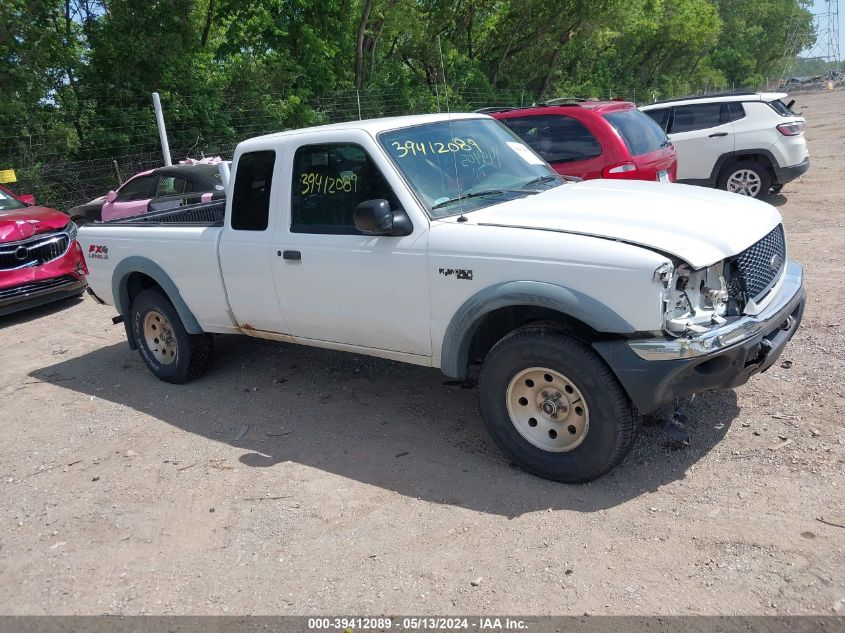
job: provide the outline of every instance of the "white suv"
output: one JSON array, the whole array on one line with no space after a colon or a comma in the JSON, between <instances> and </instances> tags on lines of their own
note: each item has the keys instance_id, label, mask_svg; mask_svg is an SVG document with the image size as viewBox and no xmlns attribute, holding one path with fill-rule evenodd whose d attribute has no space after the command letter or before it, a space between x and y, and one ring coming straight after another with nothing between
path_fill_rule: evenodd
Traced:
<instances>
[{"instance_id":1,"label":"white suv","mask_svg":"<svg viewBox=\"0 0 845 633\"><path fill-rule=\"evenodd\" d=\"M679 182L715 187L760 199L769 192L778 193L784 184L802 175L809 167L809 156L804 132L805 120L791 111L792 102L784 103L785 93L736 93L732 94L689 98L650 104L640 108L662 127L676 148L678 164L676 177Z\"/></svg>"}]
</instances>

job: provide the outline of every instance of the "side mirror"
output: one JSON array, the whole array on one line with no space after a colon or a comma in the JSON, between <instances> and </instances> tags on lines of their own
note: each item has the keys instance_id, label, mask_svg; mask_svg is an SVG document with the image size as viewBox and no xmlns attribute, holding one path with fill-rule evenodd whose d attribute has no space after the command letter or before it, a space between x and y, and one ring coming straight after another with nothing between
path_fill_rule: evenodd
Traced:
<instances>
[{"instance_id":1,"label":"side mirror","mask_svg":"<svg viewBox=\"0 0 845 633\"><path fill-rule=\"evenodd\" d=\"M24 194L17 196L21 201L28 205L35 205L36 203L34 194Z\"/></svg>"},{"instance_id":2,"label":"side mirror","mask_svg":"<svg viewBox=\"0 0 845 633\"><path fill-rule=\"evenodd\" d=\"M357 230L366 235L376 235L399 236L409 235L412 231L412 225L406 213L400 209L391 211L389 201L382 199L375 199L359 203L354 212L354 223Z\"/></svg>"},{"instance_id":3,"label":"side mirror","mask_svg":"<svg viewBox=\"0 0 845 633\"><path fill-rule=\"evenodd\" d=\"M117 193L113 190L110 190L106 196L106 202L111 203L115 201L117 197Z\"/></svg>"}]
</instances>

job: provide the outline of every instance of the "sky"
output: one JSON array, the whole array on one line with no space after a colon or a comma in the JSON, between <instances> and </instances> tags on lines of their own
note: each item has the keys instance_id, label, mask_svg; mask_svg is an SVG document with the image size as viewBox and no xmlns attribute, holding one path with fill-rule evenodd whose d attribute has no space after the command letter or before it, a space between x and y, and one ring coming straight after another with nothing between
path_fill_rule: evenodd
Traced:
<instances>
[{"instance_id":1,"label":"sky","mask_svg":"<svg viewBox=\"0 0 845 633\"><path fill-rule=\"evenodd\" d=\"M814 14L826 14L827 10L827 4L826 0L814 0L812 9L811 9ZM844 54L845 56L845 40L843 40L843 31L840 26L839 33L839 38L840 60ZM845 0L840 1L840 11L845 10ZM804 51L800 54L803 56L808 56L812 51ZM816 55L819 55L819 47L815 46ZM822 39L826 36L822 35Z\"/></svg>"}]
</instances>

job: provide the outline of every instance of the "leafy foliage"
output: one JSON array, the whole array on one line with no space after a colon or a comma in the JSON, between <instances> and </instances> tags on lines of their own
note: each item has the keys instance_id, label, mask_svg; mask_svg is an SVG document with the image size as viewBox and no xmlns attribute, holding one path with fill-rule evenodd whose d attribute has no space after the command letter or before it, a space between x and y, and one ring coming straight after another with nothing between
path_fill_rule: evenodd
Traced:
<instances>
[{"instance_id":1,"label":"leafy foliage","mask_svg":"<svg viewBox=\"0 0 845 633\"><path fill-rule=\"evenodd\" d=\"M648 98L737 86L759 86L782 69L784 51L789 59L811 44L806 36L789 38L791 33L812 33L811 0L436 0L26 0L0 2L0 148L0 168L17 168L21 186L37 193L41 200L66 205L90 193L68 183L82 180L69 166L97 163L102 175L89 178L97 189L114 180L112 158L131 171L139 166L121 156L157 155L157 134L149 94L158 90L165 105L171 145L176 154L228 151L245 136L358 115L368 117L444 109L447 99L452 110L490 105L521 104L559 96Z\"/></svg>"}]
</instances>

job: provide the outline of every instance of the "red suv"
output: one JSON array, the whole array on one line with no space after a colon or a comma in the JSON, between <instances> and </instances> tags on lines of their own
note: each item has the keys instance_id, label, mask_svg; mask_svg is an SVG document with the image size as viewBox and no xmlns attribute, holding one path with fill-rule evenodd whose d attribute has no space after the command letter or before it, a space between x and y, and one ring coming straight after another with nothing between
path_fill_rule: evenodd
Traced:
<instances>
[{"instance_id":1,"label":"red suv","mask_svg":"<svg viewBox=\"0 0 845 633\"><path fill-rule=\"evenodd\" d=\"M665 133L651 118L639 111L633 103L618 101L576 101L559 104L552 103L524 108L484 110L503 123L527 143L559 173L584 179L611 178L649 180L675 182L677 164L675 150Z\"/></svg>"},{"instance_id":2,"label":"red suv","mask_svg":"<svg viewBox=\"0 0 845 633\"><path fill-rule=\"evenodd\" d=\"M76 240L77 228L64 213L45 207L28 205L6 189L0 189L0 316L19 310L82 294L87 287L85 276L88 272L80 246Z\"/></svg>"}]
</instances>

